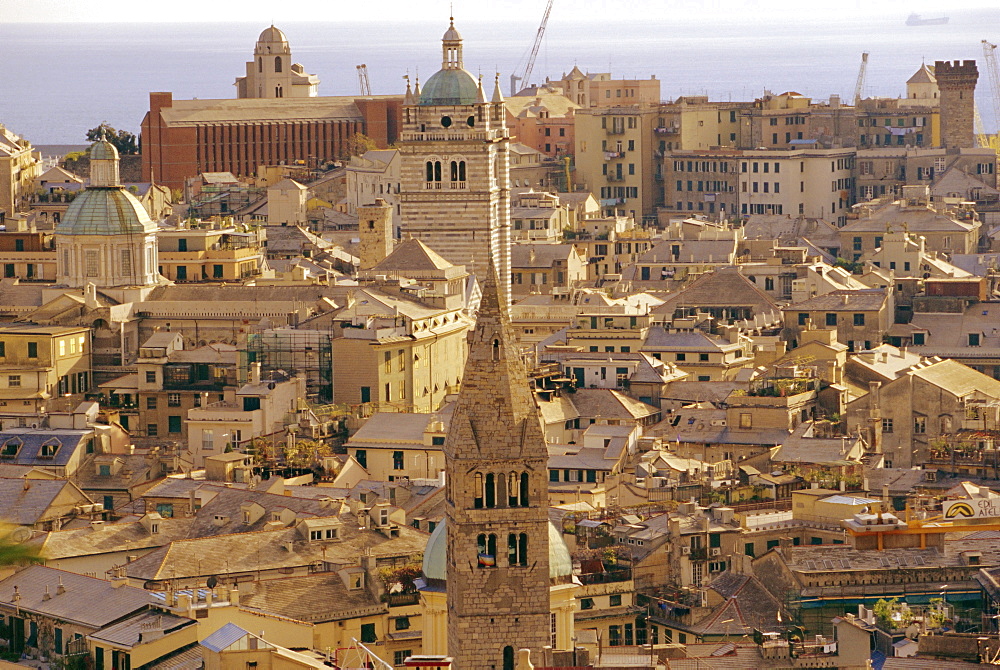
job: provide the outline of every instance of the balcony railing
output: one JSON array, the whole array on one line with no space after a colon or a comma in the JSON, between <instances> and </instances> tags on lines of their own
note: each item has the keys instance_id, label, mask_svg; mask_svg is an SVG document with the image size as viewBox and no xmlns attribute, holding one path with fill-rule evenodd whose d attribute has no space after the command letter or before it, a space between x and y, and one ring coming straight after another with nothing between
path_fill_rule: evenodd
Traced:
<instances>
[{"instance_id":1,"label":"balcony railing","mask_svg":"<svg viewBox=\"0 0 1000 670\"><path fill-rule=\"evenodd\" d=\"M604 151L604 160L612 160L618 158L624 158L624 151Z\"/></svg>"},{"instance_id":2,"label":"balcony railing","mask_svg":"<svg viewBox=\"0 0 1000 670\"><path fill-rule=\"evenodd\" d=\"M582 585L587 585L613 583L628 581L632 578L631 570L627 568L623 569L613 570L603 572L577 575Z\"/></svg>"},{"instance_id":3,"label":"balcony railing","mask_svg":"<svg viewBox=\"0 0 1000 670\"><path fill-rule=\"evenodd\" d=\"M391 593L386 595L386 602L389 607L394 607L415 605L419 604L420 598L420 593Z\"/></svg>"}]
</instances>

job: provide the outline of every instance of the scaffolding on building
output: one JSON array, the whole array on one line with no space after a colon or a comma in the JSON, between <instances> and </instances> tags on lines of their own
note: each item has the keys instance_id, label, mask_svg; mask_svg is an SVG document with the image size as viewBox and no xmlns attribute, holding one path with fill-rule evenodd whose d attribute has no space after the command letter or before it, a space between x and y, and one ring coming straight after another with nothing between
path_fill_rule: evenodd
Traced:
<instances>
[{"instance_id":1,"label":"scaffolding on building","mask_svg":"<svg viewBox=\"0 0 1000 670\"><path fill-rule=\"evenodd\" d=\"M299 330L288 328L259 328L247 334L245 347L240 350L238 372L240 385L248 383L250 363L260 363L262 377L266 378L269 374L280 370L292 376L303 376L306 380L306 400L313 404L330 404L333 399L333 373L332 352L333 332L320 330Z\"/></svg>"}]
</instances>

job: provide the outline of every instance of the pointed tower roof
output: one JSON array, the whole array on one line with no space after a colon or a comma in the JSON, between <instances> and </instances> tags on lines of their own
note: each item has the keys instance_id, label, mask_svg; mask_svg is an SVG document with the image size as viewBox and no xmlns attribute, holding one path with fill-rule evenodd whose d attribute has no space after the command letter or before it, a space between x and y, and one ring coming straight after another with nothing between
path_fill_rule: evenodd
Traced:
<instances>
[{"instance_id":1,"label":"pointed tower roof","mask_svg":"<svg viewBox=\"0 0 1000 670\"><path fill-rule=\"evenodd\" d=\"M393 251L370 270L373 271L425 271L444 270L454 266L417 238L410 238L397 245Z\"/></svg>"},{"instance_id":2,"label":"pointed tower roof","mask_svg":"<svg viewBox=\"0 0 1000 670\"><path fill-rule=\"evenodd\" d=\"M491 262L483 288L479 312L463 377L461 389L449 428L444 450L448 459L505 459L540 460L543 468L548 456L539 413L528 382L527 370L519 352L495 269Z\"/></svg>"},{"instance_id":3,"label":"pointed tower roof","mask_svg":"<svg viewBox=\"0 0 1000 670\"><path fill-rule=\"evenodd\" d=\"M500 81L500 73L497 71L495 79L495 86L492 98L492 103L504 103L504 98L501 90Z\"/></svg>"},{"instance_id":4,"label":"pointed tower roof","mask_svg":"<svg viewBox=\"0 0 1000 670\"><path fill-rule=\"evenodd\" d=\"M478 78L478 86L477 103L486 103L486 98L482 80L481 74Z\"/></svg>"},{"instance_id":5,"label":"pointed tower roof","mask_svg":"<svg viewBox=\"0 0 1000 670\"><path fill-rule=\"evenodd\" d=\"M403 103L405 105L412 105L415 101L410 83L409 76L407 75L405 76L406 82L406 90Z\"/></svg>"},{"instance_id":6,"label":"pointed tower roof","mask_svg":"<svg viewBox=\"0 0 1000 670\"><path fill-rule=\"evenodd\" d=\"M912 77L906 81L907 84L917 84L936 83L936 78L933 72L933 68L928 66L924 63Z\"/></svg>"}]
</instances>

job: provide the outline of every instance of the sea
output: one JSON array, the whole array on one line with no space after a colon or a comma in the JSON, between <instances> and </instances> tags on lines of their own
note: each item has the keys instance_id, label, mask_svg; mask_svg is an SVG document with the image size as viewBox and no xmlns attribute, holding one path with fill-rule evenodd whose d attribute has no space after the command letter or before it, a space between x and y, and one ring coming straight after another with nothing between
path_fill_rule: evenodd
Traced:
<instances>
[{"instance_id":1,"label":"sea","mask_svg":"<svg viewBox=\"0 0 1000 670\"><path fill-rule=\"evenodd\" d=\"M600 15L581 16L556 2L530 78L533 83L559 77L576 65L586 72L611 72L615 78L659 78L664 101L683 95L707 95L714 100L751 100L764 94L794 91L822 101L837 93L847 103L854 93L863 51L870 52L863 96L899 96L905 94L905 82L924 61L977 59L981 65L977 97L987 130L997 130L996 96L983 57L982 40L1000 41L1000 7L951 13L947 25L906 27L906 11L878 14L877 3L844 3L842 11L801 21L792 10L781 18L711 11L677 16L666 9L634 16L610 3ZM242 75L263 25L259 23L0 23L0 123L37 145L83 145L86 130L103 122L138 133L151 91L171 91L176 99L235 97L234 79ZM366 64L373 94L401 94L405 89L404 75L425 80L440 67L440 41L446 21L400 22L381 16L376 22L280 22L291 44L293 59L321 78L320 95L355 95L360 92L357 65ZM491 95L496 72L507 95L510 72L522 70L538 27L536 16L513 20L456 22L463 35L465 69L482 76Z\"/></svg>"}]
</instances>

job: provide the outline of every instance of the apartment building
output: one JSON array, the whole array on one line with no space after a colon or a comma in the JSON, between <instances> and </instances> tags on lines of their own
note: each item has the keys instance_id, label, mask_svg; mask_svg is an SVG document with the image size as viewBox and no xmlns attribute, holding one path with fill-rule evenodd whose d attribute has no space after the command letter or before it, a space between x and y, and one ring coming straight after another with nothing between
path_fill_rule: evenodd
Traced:
<instances>
[{"instance_id":1,"label":"apartment building","mask_svg":"<svg viewBox=\"0 0 1000 670\"><path fill-rule=\"evenodd\" d=\"M159 274L175 282L235 282L260 274L266 267L264 233L262 229L217 222L201 222L191 225L182 222L175 228L162 228L157 231L158 252L157 257Z\"/></svg>"},{"instance_id":2,"label":"apartment building","mask_svg":"<svg viewBox=\"0 0 1000 670\"><path fill-rule=\"evenodd\" d=\"M91 328L64 326L42 326L30 324L8 324L0 329L0 413L35 414L46 409L47 401L59 396L74 396L80 401L92 385Z\"/></svg>"},{"instance_id":3,"label":"apartment building","mask_svg":"<svg viewBox=\"0 0 1000 670\"><path fill-rule=\"evenodd\" d=\"M576 115L576 170L575 183L578 188L586 188L599 197L604 214L630 216L636 220L653 215L660 202L655 184L653 130L659 118L656 106L634 105L580 109Z\"/></svg>"},{"instance_id":4,"label":"apartment building","mask_svg":"<svg viewBox=\"0 0 1000 670\"><path fill-rule=\"evenodd\" d=\"M9 215L27 209L28 199L32 193L34 181L41 173L41 156L27 140L18 136L0 123L0 212Z\"/></svg>"},{"instance_id":5,"label":"apartment building","mask_svg":"<svg viewBox=\"0 0 1000 670\"><path fill-rule=\"evenodd\" d=\"M844 227L853 201L853 171L856 153L851 149L808 149L784 151L744 151L739 159L739 184L738 191L739 213L744 216L771 214L823 218Z\"/></svg>"}]
</instances>

